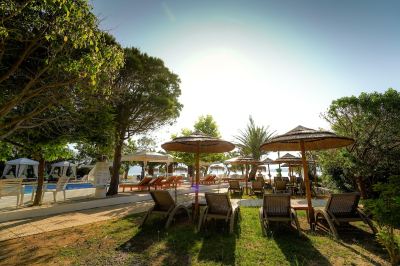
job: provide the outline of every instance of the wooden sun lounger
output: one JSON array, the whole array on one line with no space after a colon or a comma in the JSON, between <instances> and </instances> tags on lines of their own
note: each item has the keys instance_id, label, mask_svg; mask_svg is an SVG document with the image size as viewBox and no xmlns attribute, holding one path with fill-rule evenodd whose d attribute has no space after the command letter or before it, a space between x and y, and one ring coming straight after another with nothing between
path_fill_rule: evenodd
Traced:
<instances>
[{"instance_id":1,"label":"wooden sun lounger","mask_svg":"<svg viewBox=\"0 0 400 266\"><path fill-rule=\"evenodd\" d=\"M285 223L290 222L290 224L294 224L300 235L301 233L299 224L295 210L291 208L290 199L290 194L265 194L263 200L263 206L259 210L259 217L263 235L267 235L268 230L271 222L281 222Z\"/></svg>"},{"instance_id":2,"label":"wooden sun lounger","mask_svg":"<svg viewBox=\"0 0 400 266\"><path fill-rule=\"evenodd\" d=\"M164 179L164 177L156 177L158 178L154 178L149 182L148 187L149 191L151 188L155 188L153 189L157 190L157 187L161 187L162 182Z\"/></svg>"},{"instance_id":3,"label":"wooden sun lounger","mask_svg":"<svg viewBox=\"0 0 400 266\"><path fill-rule=\"evenodd\" d=\"M138 190L141 190L148 189L148 183L153 179L149 177L145 177L138 183L122 183L118 185L123 189L123 192L125 192L125 188L130 188L130 190L131 192L133 188L138 188Z\"/></svg>"},{"instance_id":4,"label":"wooden sun lounger","mask_svg":"<svg viewBox=\"0 0 400 266\"><path fill-rule=\"evenodd\" d=\"M179 210L184 211L187 215L190 220L190 215L188 210L186 206L182 205L177 205L173 199L168 191L164 190L159 190L157 191L151 191L150 194L155 204L146 214L140 226L141 228L152 213L156 213L164 215L167 219L165 226L166 230L172 221L175 215Z\"/></svg>"},{"instance_id":5,"label":"wooden sun lounger","mask_svg":"<svg viewBox=\"0 0 400 266\"><path fill-rule=\"evenodd\" d=\"M243 193L243 189L240 185L240 182L237 180L230 180L229 183L228 192L232 194L233 193L238 193L242 195Z\"/></svg>"},{"instance_id":6,"label":"wooden sun lounger","mask_svg":"<svg viewBox=\"0 0 400 266\"><path fill-rule=\"evenodd\" d=\"M360 194L356 192L354 193L331 194L325 208L315 208L315 215L316 225L322 225L322 220L326 220L328 224L330 231L337 240L339 237L336 226L350 222L357 221L362 221L370 227L375 235L377 231L372 222L358 206Z\"/></svg>"},{"instance_id":7,"label":"wooden sun lounger","mask_svg":"<svg viewBox=\"0 0 400 266\"><path fill-rule=\"evenodd\" d=\"M202 226L210 219L214 219L225 220L229 225L229 233L233 232L235 218L239 212L239 206L236 204L232 204L227 194L223 193L205 193L205 197L207 204L207 206L201 210L198 226L197 230L200 231Z\"/></svg>"}]
</instances>

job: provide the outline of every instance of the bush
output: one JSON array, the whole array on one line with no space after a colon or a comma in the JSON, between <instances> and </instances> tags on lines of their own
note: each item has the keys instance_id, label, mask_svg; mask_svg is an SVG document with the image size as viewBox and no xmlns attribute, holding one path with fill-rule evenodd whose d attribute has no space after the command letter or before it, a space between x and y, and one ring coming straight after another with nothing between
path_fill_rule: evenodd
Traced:
<instances>
[{"instance_id":1,"label":"bush","mask_svg":"<svg viewBox=\"0 0 400 266\"><path fill-rule=\"evenodd\" d=\"M384 245L389 254L392 265L400 265L400 237L398 233L396 235L396 230L400 229L400 176L391 176L388 183L379 183L374 186L374 191L381 193L377 199L367 201L366 205L373 215L379 226L379 231L377 235L378 241L383 245Z\"/></svg>"}]
</instances>

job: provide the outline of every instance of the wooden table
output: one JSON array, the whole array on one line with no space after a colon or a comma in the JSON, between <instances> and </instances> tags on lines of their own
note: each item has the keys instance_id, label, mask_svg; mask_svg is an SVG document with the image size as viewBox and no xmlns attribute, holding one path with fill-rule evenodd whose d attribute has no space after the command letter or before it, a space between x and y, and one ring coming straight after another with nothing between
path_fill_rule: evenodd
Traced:
<instances>
[{"instance_id":1,"label":"wooden table","mask_svg":"<svg viewBox=\"0 0 400 266\"><path fill-rule=\"evenodd\" d=\"M291 206L296 212L296 214L298 210L305 210L306 212L307 217L307 221L309 221L308 207L307 200L305 199L291 199ZM326 204L327 200L325 199L312 199L312 206L313 208L318 207L324 207ZM311 225L312 230L313 228L313 226L315 225Z\"/></svg>"}]
</instances>

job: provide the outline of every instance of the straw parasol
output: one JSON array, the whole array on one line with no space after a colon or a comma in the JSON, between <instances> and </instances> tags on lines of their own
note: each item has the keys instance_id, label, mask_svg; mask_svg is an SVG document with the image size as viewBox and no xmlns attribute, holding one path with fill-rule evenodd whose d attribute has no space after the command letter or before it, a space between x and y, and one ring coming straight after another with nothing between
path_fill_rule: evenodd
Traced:
<instances>
[{"instance_id":1,"label":"straw parasol","mask_svg":"<svg viewBox=\"0 0 400 266\"><path fill-rule=\"evenodd\" d=\"M299 126L286 133L272 138L261 145L260 149L267 151L301 151L302 157L302 162L304 174L304 178L306 189L307 200L309 217L309 221L313 229L314 220L313 211L311 200L310 184L308 174L308 167L305 154L305 151L315 150L319 150L343 147L353 144L354 140L351 138L339 136L332 132L326 131L319 131L301 126Z\"/></svg>"},{"instance_id":2,"label":"straw parasol","mask_svg":"<svg viewBox=\"0 0 400 266\"><path fill-rule=\"evenodd\" d=\"M194 133L192 135L174 138L173 140L165 143L160 146L167 151L174 151L194 153L195 154L196 168L196 177L195 200L195 213L197 213L198 207L198 197L199 175L200 164L199 155L202 153L217 153L228 152L234 149L235 145L227 141L217 138L205 135L201 133Z\"/></svg>"},{"instance_id":3,"label":"straw parasol","mask_svg":"<svg viewBox=\"0 0 400 266\"><path fill-rule=\"evenodd\" d=\"M248 177L249 173L247 165L257 165L262 164L262 162L258 160L256 160L250 157L243 157L239 156L241 157L236 157L229 159L224 162L226 164L230 164L234 165L234 164L238 165L242 164L246 166L245 183L246 190L246 194L248 194Z\"/></svg>"}]
</instances>

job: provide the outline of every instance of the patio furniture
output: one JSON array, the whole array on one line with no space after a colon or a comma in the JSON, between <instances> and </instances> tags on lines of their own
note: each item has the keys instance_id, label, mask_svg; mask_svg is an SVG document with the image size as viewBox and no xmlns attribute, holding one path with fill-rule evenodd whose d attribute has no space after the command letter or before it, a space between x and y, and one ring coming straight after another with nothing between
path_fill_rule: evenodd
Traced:
<instances>
[{"instance_id":1,"label":"patio furniture","mask_svg":"<svg viewBox=\"0 0 400 266\"><path fill-rule=\"evenodd\" d=\"M241 196L243 193L243 189L240 185L240 182L237 180L230 180L229 183L228 192L232 194L233 193L240 193Z\"/></svg>"},{"instance_id":2,"label":"patio furniture","mask_svg":"<svg viewBox=\"0 0 400 266\"><path fill-rule=\"evenodd\" d=\"M164 190L159 190L155 191L151 191L149 192L155 204L146 214L140 226L141 228L152 213L160 214L164 215L167 220L165 225L165 229L167 229L172 221L175 215L178 211L182 211L187 213L189 219L190 219L190 215L188 210L186 206L182 205L178 205L173 199L168 191Z\"/></svg>"},{"instance_id":3,"label":"patio furniture","mask_svg":"<svg viewBox=\"0 0 400 266\"><path fill-rule=\"evenodd\" d=\"M143 190L144 188L148 188L148 186L149 182L153 179L150 177L145 177L138 183L122 183L119 185L123 190L123 192L125 192L125 188L130 188L130 190L131 192L133 188L138 188L138 190Z\"/></svg>"},{"instance_id":4,"label":"patio furniture","mask_svg":"<svg viewBox=\"0 0 400 266\"><path fill-rule=\"evenodd\" d=\"M352 193L331 194L325 207L326 208L315 208L315 215L316 225L321 224L321 220L326 220L328 224L330 231L337 240L339 237L336 226L350 222L357 221L362 221L370 227L375 235L377 231L372 222L360 208L358 208L359 198L360 200L360 194L356 192Z\"/></svg>"},{"instance_id":5,"label":"patio furniture","mask_svg":"<svg viewBox=\"0 0 400 266\"><path fill-rule=\"evenodd\" d=\"M152 180L148 183L147 188L148 186L148 190L149 190L153 187L156 191L158 186L160 187L162 182L164 179L163 175L162 177L152 178Z\"/></svg>"},{"instance_id":6,"label":"patio furniture","mask_svg":"<svg viewBox=\"0 0 400 266\"><path fill-rule=\"evenodd\" d=\"M259 217L263 235L267 235L267 231L269 227L271 222L282 222L292 224L294 223L294 225L298 231L300 236L301 234L300 228L295 209L291 208L290 199L290 194L265 194L263 200L263 206L259 210Z\"/></svg>"},{"instance_id":7,"label":"patio furniture","mask_svg":"<svg viewBox=\"0 0 400 266\"><path fill-rule=\"evenodd\" d=\"M251 193L254 194L264 194L264 184L260 181L254 181L252 182Z\"/></svg>"},{"instance_id":8,"label":"patio furniture","mask_svg":"<svg viewBox=\"0 0 400 266\"><path fill-rule=\"evenodd\" d=\"M173 176L168 177L166 180L162 180L160 184L161 188L170 188L172 184L173 187L175 184L175 178L177 177Z\"/></svg>"},{"instance_id":9,"label":"patio furniture","mask_svg":"<svg viewBox=\"0 0 400 266\"><path fill-rule=\"evenodd\" d=\"M286 186L287 182L285 181L280 180L276 180L274 184L273 192L276 193L287 193L287 188Z\"/></svg>"},{"instance_id":10,"label":"patio furniture","mask_svg":"<svg viewBox=\"0 0 400 266\"><path fill-rule=\"evenodd\" d=\"M63 192L64 200L65 202L66 198L66 187L70 178L71 177L63 176L59 178L56 184L56 188L55 189L51 189L47 187L47 185L44 187L42 195L42 202L45 192L52 192L53 194L54 202L57 202L56 197L58 192Z\"/></svg>"},{"instance_id":11,"label":"patio furniture","mask_svg":"<svg viewBox=\"0 0 400 266\"><path fill-rule=\"evenodd\" d=\"M213 219L218 220L225 220L226 223L229 223L229 233L232 233L233 231L235 217L236 217L239 211L239 206L236 204L232 204L227 194L223 193L205 193L205 197L207 205L201 210L200 215L198 226L197 230L200 231L202 226L209 220Z\"/></svg>"},{"instance_id":12,"label":"patio furniture","mask_svg":"<svg viewBox=\"0 0 400 266\"><path fill-rule=\"evenodd\" d=\"M23 179L21 178L14 178L10 179L4 179L0 180L0 198L4 196L17 196L17 201L16 206L18 209L18 206L23 204L23 200L24 194L22 184Z\"/></svg>"}]
</instances>

